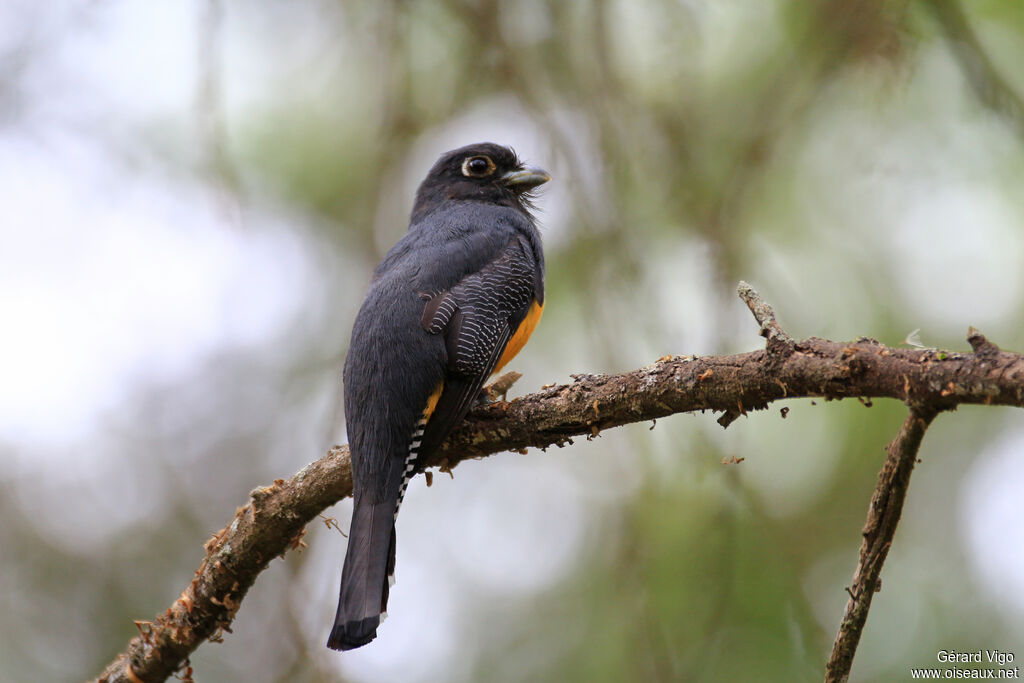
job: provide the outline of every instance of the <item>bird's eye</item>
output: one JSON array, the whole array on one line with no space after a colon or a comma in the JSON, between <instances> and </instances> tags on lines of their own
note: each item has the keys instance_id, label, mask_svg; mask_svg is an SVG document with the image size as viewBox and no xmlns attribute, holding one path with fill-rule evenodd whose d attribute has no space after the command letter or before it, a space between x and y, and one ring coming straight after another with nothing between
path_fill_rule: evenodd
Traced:
<instances>
[{"instance_id":1,"label":"bird's eye","mask_svg":"<svg viewBox=\"0 0 1024 683\"><path fill-rule=\"evenodd\" d=\"M470 177L485 177L493 173L496 167L493 161L488 156L473 156L465 159L462 165L462 171L465 176Z\"/></svg>"}]
</instances>

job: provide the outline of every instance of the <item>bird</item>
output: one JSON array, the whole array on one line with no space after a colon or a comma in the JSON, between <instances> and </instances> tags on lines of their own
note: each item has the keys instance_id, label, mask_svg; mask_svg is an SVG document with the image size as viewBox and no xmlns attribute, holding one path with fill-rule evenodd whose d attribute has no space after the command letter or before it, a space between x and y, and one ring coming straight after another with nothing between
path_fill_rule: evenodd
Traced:
<instances>
[{"instance_id":1,"label":"bird","mask_svg":"<svg viewBox=\"0 0 1024 683\"><path fill-rule=\"evenodd\" d=\"M354 503L342 575L338 607L327 645L334 650L352 650L373 641L386 614L389 590L394 580L397 515L410 480L480 398L485 381L511 360L526 344L543 313L545 268L541 239L531 204L534 189L551 179L545 170L525 165L511 148L488 142L461 147L441 155L418 187L407 232L390 250L375 269L363 303L355 319L343 371L345 417L352 465Z\"/></svg>"}]
</instances>

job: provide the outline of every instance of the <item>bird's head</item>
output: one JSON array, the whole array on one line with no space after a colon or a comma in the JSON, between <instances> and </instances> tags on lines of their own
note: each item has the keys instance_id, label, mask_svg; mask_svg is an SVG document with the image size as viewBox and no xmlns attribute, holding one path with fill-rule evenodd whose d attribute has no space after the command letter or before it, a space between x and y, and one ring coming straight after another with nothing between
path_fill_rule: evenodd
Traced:
<instances>
[{"instance_id":1,"label":"bird's head","mask_svg":"<svg viewBox=\"0 0 1024 683\"><path fill-rule=\"evenodd\" d=\"M414 221L430 212L448 200L474 200L515 207L525 211L529 208L530 191L551 179L550 175L542 169L524 165L510 148L492 143L478 143L451 151L441 156L431 169L419 187L413 212Z\"/></svg>"}]
</instances>

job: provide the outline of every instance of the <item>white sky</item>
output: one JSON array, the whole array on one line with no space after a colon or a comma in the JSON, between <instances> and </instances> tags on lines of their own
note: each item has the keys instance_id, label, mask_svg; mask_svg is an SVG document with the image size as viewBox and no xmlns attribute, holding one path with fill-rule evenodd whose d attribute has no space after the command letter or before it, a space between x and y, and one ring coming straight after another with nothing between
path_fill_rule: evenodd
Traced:
<instances>
[{"instance_id":1,"label":"white sky","mask_svg":"<svg viewBox=\"0 0 1024 683\"><path fill-rule=\"evenodd\" d=\"M46 147L21 139L0 138L0 178L4 178L6 216L0 258L0 304L5 328L0 370L5 389L0 394L0 434L9 440L64 443L82 438L102 413L131 393L136 382L180 377L219 347L260 343L276 334L295 312L309 283L301 232L270 224L265 216L242 231L224 220L212 195L184 182L173 185L107 163L102 149L71 136L62 136Z\"/></svg>"}]
</instances>

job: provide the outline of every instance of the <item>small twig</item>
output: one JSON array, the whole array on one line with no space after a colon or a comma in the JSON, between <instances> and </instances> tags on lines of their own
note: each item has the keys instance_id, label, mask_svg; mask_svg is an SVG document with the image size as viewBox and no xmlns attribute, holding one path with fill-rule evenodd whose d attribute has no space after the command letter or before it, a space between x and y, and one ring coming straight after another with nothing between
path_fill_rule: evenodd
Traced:
<instances>
[{"instance_id":1,"label":"small twig","mask_svg":"<svg viewBox=\"0 0 1024 683\"><path fill-rule=\"evenodd\" d=\"M978 330L973 327L969 327L967 340L976 354L981 357L992 356L998 355L1000 350L998 346L990 341Z\"/></svg>"},{"instance_id":2,"label":"small twig","mask_svg":"<svg viewBox=\"0 0 1024 683\"><path fill-rule=\"evenodd\" d=\"M853 660L867 617L873 596L880 588L880 573L893 539L901 514L910 478L925 431L938 412L932 407L912 407L896 438L887 446L887 458L881 472L868 510L858 564L854 572L851 586L846 589L850 597L826 668L825 683L844 683L848 679Z\"/></svg>"},{"instance_id":3,"label":"small twig","mask_svg":"<svg viewBox=\"0 0 1024 683\"><path fill-rule=\"evenodd\" d=\"M739 418L741 414L738 410L732 409L727 409L716 421L724 428L728 428L735 420Z\"/></svg>"},{"instance_id":4,"label":"small twig","mask_svg":"<svg viewBox=\"0 0 1024 683\"><path fill-rule=\"evenodd\" d=\"M791 348L795 343L792 337L785 332L778 323L772 308L758 293L753 287L744 281L740 281L737 288L739 296L746 304L760 325L760 334L770 342L781 342Z\"/></svg>"},{"instance_id":5,"label":"small twig","mask_svg":"<svg viewBox=\"0 0 1024 683\"><path fill-rule=\"evenodd\" d=\"M759 334L767 339L767 349L770 359L774 361L783 360L792 354L795 349L795 342L792 337L785 332L778 323L772 308L753 287L744 281L739 281L737 289L739 297L744 301L760 326ZM741 404L738 408L729 408L716 420L723 428L727 428L737 419L746 413Z\"/></svg>"}]
</instances>

